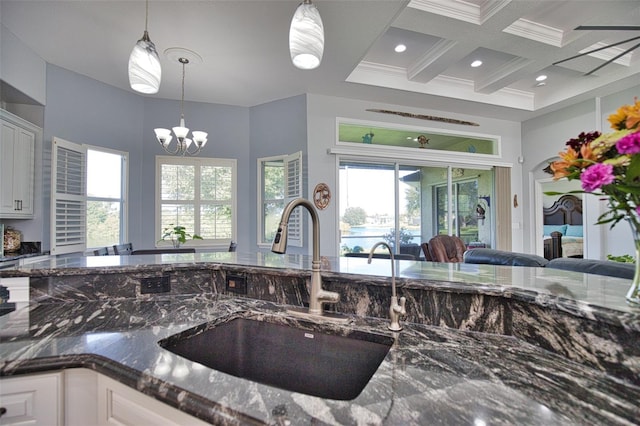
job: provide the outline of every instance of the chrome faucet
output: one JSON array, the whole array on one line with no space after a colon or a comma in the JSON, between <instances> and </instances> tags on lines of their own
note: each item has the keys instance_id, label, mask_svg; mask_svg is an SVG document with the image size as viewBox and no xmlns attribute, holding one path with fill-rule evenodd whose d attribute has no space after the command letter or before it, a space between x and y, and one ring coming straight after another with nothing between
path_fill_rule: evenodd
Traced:
<instances>
[{"instance_id":1,"label":"chrome faucet","mask_svg":"<svg viewBox=\"0 0 640 426\"><path fill-rule=\"evenodd\" d=\"M287 204L284 208L279 226L272 245L272 252L280 254L284 254L287 248L288 224L289 219L292 212L297 206L302 206L306 208L311 215L313 227L313 246L312 269L310 297L308 313L311 315L323 316L323 303L337 303L341 297L338 293L324 290L322 288L320 269L321 263L320 257L319 242L320 233L318 216L314 206L307 200L303 198L296 198Z\"/></svg>"},{"instance_id":2,"label":"chrome faucet","mask_svg":"<svg viewBox=\"0 0 640 426\"><path fill-rule=\"evenodd\" d=\"M398 300L396 292L395 273L395 261L393 252L390 246L384 242L377 242L371 249L368 258L368 262L370 265L375 249L379 246L385 246L390 253L392 285L392 294L391 303L389 311L390 315L390 323L388 326L389 330L396 331L402 330L402 326L400 324L400 317L406 315L405 305L406 301L406 297L401 297L398 304Z\"/></svg>"}]
</instances>

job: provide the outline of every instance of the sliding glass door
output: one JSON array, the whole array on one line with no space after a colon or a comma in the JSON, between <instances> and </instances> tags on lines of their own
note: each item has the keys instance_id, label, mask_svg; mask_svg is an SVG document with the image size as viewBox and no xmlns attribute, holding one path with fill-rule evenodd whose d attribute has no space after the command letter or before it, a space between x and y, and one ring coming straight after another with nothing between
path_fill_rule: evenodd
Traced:
<instances>
[{"instance_id":1,"label":"sliding glass door","mask_svg":"<svg viewBox=\"0 0 640 426\"><path fill-rule=\"evenodd\" d=\"M417 258L422 257L420 244L439 234L460 236L468 246L492 247L494 241L491 207L493 187L493 170L483 170L447 167L402 164L398 162L368 162L342 160L339 168L340 254L367 252L377 241L386 241L396 253L411 254Z\"/></svg>"}]
</instances>

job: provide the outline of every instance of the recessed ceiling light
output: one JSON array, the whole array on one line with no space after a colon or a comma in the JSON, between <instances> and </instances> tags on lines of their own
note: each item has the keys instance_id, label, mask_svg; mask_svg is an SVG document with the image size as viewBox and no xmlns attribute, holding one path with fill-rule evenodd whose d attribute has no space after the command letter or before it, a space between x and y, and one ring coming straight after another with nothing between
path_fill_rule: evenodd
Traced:
<instances>
[{"instance_id":1,"label":"recessed ceiling light","mask_svg":"<svg viewBox=\"0 0 640 426\"><path fill-rule=\"evenodd\" d=\"M546 80L547 78L547 76L545 75L538 75L540 76L536 77L536 81L541 82Z\"/></svg>"},{"instance_id":2,"label":"recessed ceiling light","mask_svg":"<svg viewBox=\"0 0 640 426\"><path fill-rule=\"evenodd\" d=\"M399 44L394 47L395 52L400 53L405 52L407 48L406 45L402 44Z\"/></svg>"},{"instance_id":3,"label":"recessed ceiling light","mask_svg":"<svg viewBox=\"0 0 640 426\"><path fill-rule=\"evenodd\" d=\"M478 67L482 65L482 61L480 60L476 60L471 63L471 67Z\"/></svg>"}]
</instances>

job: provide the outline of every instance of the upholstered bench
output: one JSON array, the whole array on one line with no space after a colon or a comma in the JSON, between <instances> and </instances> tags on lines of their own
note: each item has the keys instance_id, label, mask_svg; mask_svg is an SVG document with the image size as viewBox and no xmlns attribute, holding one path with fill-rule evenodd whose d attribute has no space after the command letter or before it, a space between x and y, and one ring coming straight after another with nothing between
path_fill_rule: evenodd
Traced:
<instances>
[{"instance_id":1,"label":"upholstered bench","mask_svg":"<svg viewBox=\"0 0 640 426\"><path fill-rule=\"evenodd\" d=\"M576 258L556 258L548 262L546 267L551 268L579 272L620 278L633 279L635 271L635 265L631 263L624 263L605 260L584 259Z\"/></svg>"},{"instance_id":2,"label":"upholstered bench","mask_svg":"<svg viewBox=\"0 0 640 426\"><path fill-rule=\"evenodd\" d=\"M520 266L543 267L550 261L540 256L529 254L505 251L485 248L474 248L465 251L463 257L464 263L477 264L487 264L513 266Z\"/></svg>"}]
</instances>

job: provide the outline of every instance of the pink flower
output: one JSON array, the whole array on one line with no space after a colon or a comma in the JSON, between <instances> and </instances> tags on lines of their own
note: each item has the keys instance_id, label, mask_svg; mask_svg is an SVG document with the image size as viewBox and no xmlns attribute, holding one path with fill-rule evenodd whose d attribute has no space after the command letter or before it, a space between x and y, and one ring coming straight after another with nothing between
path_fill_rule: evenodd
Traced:
<instances>
[{"instance_id":1,"label":"pink flower","mask_svg":"<svg viewBox=\"0 0 640 426\"><path fill-rule=\"evenodd\" d=\"M613 166L609 164L597 163L583 170L580 176L582 189L588 192L593 192L593 191L611 183L614 181Z\"/></svg>"},{"instance_id":2,"label":"pink flower","mask_svg":"<svg viewBox=\"0 0 640 426\"><path fill-rule=\"evenodd\" d=\"M640 153L640 132L636 132L622 137L616 144L616 148L620 154L635 154Z\"/></svg>"},{"instance_id":3,"label":"pink flower","mask_svg":"<svg viewBox=\"0 0 640 426\"><path fill-rule=\"evenodd\" d=\"M637 206L635 210L638 215L640 216L640 205L638 206Z\"/></svg>"}]
</instances>

